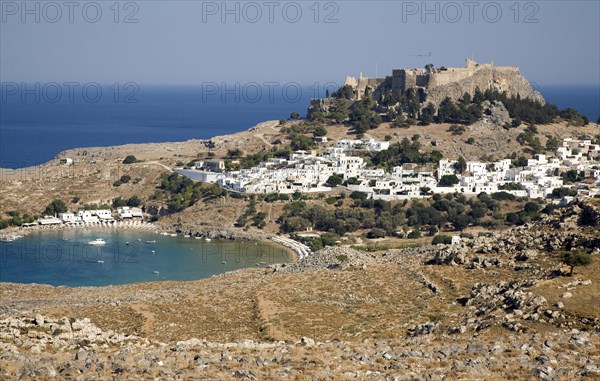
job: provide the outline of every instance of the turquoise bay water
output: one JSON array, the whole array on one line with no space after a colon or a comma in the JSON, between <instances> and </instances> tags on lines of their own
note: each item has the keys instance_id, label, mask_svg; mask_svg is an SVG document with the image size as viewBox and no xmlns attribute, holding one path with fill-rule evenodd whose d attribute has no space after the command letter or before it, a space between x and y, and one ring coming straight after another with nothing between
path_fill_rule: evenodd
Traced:
<instances>
[{"instance_id":1,"label":"turquoise bay water","mask_svg":"<svg viewBox=\"0 0 600 381\"><path fill-rule=\"evenodd\" d=\"M241 241L215 240L208 242L191 238L164 236L148 232L103 230L58 230L54 231L37 232L10 243L0 242L0 281L5 282L50 284L56 286L100 286L135 283L150 281L184 281L195 280L238 269L287 262L291 260L289 253L280 247L263 243ZM87 243L100 237L106 241L105 246L92 246ZM157 241L152 243L146 241Z\"/></svg>"}]
</instances>

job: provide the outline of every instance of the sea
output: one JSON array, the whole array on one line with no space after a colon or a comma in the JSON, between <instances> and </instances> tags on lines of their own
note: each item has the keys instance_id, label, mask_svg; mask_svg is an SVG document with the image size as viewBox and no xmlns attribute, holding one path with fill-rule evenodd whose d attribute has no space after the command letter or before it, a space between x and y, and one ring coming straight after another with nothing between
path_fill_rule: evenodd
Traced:
<instances>
[{"instance_id":1,"label":"sea","mask_svg":"<svg viewBox=\"0 0 600 381\"><path fill-rule=\"evenodd\" d=\"M43 163L55 157L60 151L77 147L107 146L134 143L181 141L192 139L205 139L218 135L228 134L245 130L262 121L289 118L293 111L305 116L310 99L325 96L325 86L317 84L312 85L286 84L206 84L195 86L162 86L127 84L102 85L91 83L56 83L34 84L0 83L0 168L20 168ZM600 115L600 85L538 85L538 89L550 103L556 104L561 108L573 107L595 122Z\"/></svg>"},{"instance_id":2,"label":"sea","mask_svg":"<svg viewBox=\"0 0 600 381\"><path fill-rule=\"evenodd\" d=\"M155 281L191 281L243 268L264 268L270 264L290 262L292 259L287 251L281 247L265 243L244 241L220 240L205 241L192 238L165 236L153 233L133 230L98 230L64 229L65 230L38 231L12 242L0 242L0 282L31 283L76 287L85 286L103 286ZM100 238L105 241L105 245L97 247L88 243Z\"/></svg>"}]
</instances>

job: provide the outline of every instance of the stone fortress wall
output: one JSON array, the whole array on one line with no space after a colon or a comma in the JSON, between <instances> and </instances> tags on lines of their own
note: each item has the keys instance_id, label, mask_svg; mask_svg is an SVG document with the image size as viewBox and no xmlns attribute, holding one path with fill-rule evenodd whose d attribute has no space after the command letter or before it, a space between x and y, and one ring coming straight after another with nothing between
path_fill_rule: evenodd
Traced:
<instances>
[{"instance_id":1,"label":"stone fortress wall","mask_svg":"<svg viewBox=\"0 0 600 381\"><path fill-rule=\"evenodd\" d=\"M410 88L423 89L427 95L427 101L437 106L447 97L455 100L463 96L465 92L473 95L477 86L482 91L489 89L507 92L509 96L519 95L523 98L530 98L545 103L542 95L533 89L530 83L521 75L518 67L510 66L495 66L494 63L481 64L467 58L465 68L400 69L393 70L391 77L379 78L367 78L360 75L358 80L353 77L347 77L345 83L353 88L355 92L355 99L360 100L367 91L380 101L388 90L398 90L404 92Z\"/></svg>"}]
</instances>

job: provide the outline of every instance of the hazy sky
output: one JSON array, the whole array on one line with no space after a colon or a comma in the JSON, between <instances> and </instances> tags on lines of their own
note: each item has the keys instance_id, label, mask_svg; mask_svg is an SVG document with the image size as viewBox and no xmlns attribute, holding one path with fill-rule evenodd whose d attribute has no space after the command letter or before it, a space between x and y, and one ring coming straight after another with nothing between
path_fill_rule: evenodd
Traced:
<instances>
[{"instance_id":1,"label":"hazy sky","mask_svg":"<svg viewBox=\"0 0 600 381\"><path fill-rule=\"evenodd\" d=\"M393 68L422 67L429 62L437 66L464 66L464 58L473 56L477 61L519 66L530 81L542 84L560 84L600 83L600 1L482 1L433 2L387 1L304 1L290 2L268 1L247 2L165 1L121 1L116 8L114 1L79 2L13 1L0 0L0 81L65 81L128 82L160 84L195 84L212 81L325 83L329 81L342 82L346 75L357 75L362 71L367 76L390 74Z\"/></svg>"}]
</instances>

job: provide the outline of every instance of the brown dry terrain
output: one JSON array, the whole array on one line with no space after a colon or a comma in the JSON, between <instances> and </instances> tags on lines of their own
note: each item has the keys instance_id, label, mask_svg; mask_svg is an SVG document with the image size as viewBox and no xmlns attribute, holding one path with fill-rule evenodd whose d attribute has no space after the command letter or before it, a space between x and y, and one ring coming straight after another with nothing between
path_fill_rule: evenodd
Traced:
<instances>
[{"instance_id":1,"label":"brown dry terrain","mask_svg":"<svg viewBox=\"0 0 600 381\"><path fill-rule=\"evenodd\" d=\"M458 251L464 257L445 260L457 249L443 246L391 251L371 255L345 248L330 248L303 263L266 270L249 269L195 282L159 282L108 287L72 288L0 283L0 362L5 377L41 375L50 367L67 379L95 374L102 379L120 374L147 379L157 376L172 378L175 374L218 379L280 379L288 376L297 379L365 379L381 379L394 375L412 378L445 376L454 379L590 379L600 374L600 311L596 302L600 280L598 239L600 227L577 227L578 210L572 209L553 215L527 228L518 228L506 234L466 242ZM574 277L561 275L561 262L555 253L541 248L551 242L593 247L593 265L576 269ZM54 332L64 317L93 327L73 329L73 335L90 330L85 338L60 341L64 328ZM103 332L129 334L115 345ZM147 365L136 364L135 357L153 359ZM443 265L424 264L433 258L442 258ZM89 367L79 360L83 356L94 361ZM514 261L519 253L527 253L529 259ZM19 337L6 326L20 327ZM152 363L160 360L167 367L153 367ZM551 227L563 223L564 233ZM47 323L35 323L40 314ZM12 352L24 355L17 362ZM193 362L199 355L205 363Z\"/></svg>"}]
</instances>

